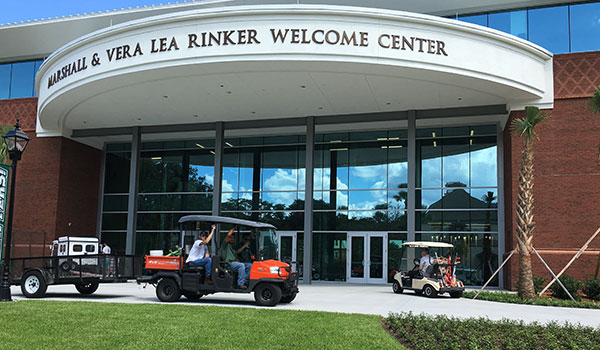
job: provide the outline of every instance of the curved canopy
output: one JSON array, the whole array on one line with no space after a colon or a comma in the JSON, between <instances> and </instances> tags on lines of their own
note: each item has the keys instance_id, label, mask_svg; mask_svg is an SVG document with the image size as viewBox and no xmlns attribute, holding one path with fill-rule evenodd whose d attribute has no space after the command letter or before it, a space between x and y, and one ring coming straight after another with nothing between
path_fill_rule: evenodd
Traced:
<instances>
[{"instance_id":1,"label":"curved canopy","mask_svg":"<svg viewBox=\"0 0 600 350\"><path fill-rule=\"evenodd\" d=\"M410 242L406 242L401 245L410 247L419 248L428 248L432 247L441 248L453 248L453 245L449 243L441 242L437 242L417 241L414 241Z\"/></svg>"},{"instance_id":2,"label":"curved canopy","mask_svg":"<svg viewBox=\"0 0 600 350\"><path fill-rule=\"evenodd\" d=\"M372 113L500 105L513 109L526 105L552 106L553 97L552 55L542 48L519 38L491 29L449 19L419 14L379 9L320 5L267 5L194 10L146 18L109 27L80 38L60 48L43 63L36 78L38 95L38 136L71 136L72 130L192 124L231 121Z\"/></svg>"},{"instance_id":3,"label":"curved canopy","mask_svg":"<svg viewBox=\"0 0 600 350\"><path fill-rule=\"evenodd\" d=\"M237 225L255 228L269 228L276 229L273 225L266 223L257 222L246 220L234 218L218 216L198 215L187 215L189 216L184 216L179 219L178 223L193 222L197 221L202 222L218 224L226 224Z\"/></svg>"}]
</instances>

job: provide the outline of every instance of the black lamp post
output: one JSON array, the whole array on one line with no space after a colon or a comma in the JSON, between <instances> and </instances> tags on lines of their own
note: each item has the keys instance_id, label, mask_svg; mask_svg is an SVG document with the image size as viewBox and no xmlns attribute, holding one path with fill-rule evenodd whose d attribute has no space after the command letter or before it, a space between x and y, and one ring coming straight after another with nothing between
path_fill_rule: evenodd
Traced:
<instances>
[{"instance_id":1,"label":"black lamp post","mask_svg":"<svg viewBox=\"0 0 600 350\"><path fill-rule=\"evenodd\" d=\"M0 283L0 302L12 301L10 287L10 260L11 240L14 202L15 186L16 181L17 165L30 139L28 137L20 128L19 120L18 117L14 128L1 137L3 137L7 145L9 157L12 161L12 178L9 201L8 221L5 239L5 245L4 268L1 282Z\"/></svg>"}]
</instances>

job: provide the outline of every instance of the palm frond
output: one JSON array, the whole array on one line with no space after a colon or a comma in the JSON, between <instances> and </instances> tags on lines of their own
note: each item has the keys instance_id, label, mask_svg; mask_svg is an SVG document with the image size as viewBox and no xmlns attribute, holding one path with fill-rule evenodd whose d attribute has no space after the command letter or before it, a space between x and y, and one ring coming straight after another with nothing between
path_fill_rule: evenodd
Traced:
<instances>
[{"instance_id":1,"label":"palm frond","mask_svg":"<svg viewBox=\"0 0 600 350\"><path fill-rule=\"evenodd\" d=\"M545 120L548 116L544 113L540 111L538 107L531 106L527 106L525 109L525 118L520 118L514 119L511 123L510 128L513 135L523 136L527 139L529 139L533 136L537 137L537 133L534 131L534 127L538 124Z\"/></svg>"},{"instance_id":2,"label":"palm frond","mask_svg":"<svg viewBox=\"0 0 600 350\"><path fill-rule=\"evenodd\" d=\"M600 114L600 86L597 86L595 92L592 96L588 102L588 106L591 111L595 114Z\"/></svg>"}]
</instances>

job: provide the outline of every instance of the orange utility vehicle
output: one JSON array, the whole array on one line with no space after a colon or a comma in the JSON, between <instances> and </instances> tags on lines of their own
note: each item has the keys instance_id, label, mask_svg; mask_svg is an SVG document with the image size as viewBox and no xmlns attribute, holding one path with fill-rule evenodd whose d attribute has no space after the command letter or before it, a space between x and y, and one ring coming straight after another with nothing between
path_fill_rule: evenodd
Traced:
<instances>
[{"instance_id":1,"label":"orange utility vehicle","mask_svg":"<svg viewBox=\"0 0 600 350\"><path fill-rule=\"evenodd\" d=\"M156 295L162 302L175 302L183 295L190 300L197 300L203 296L219 292L248 293L254 292L254 296L258 305L271 306L281 303L288 303L294 300L298 291L298 273L293 271L291 261L283 262L278 260L278 247L275 227L269 224L233 218L216 216L190 215L181 218L178 223L181 237L179 254L172 256L159 256L149 255L145 256L145 265L146 275L138 278L137 283L150 283L156 286ZM243 234L250 234L250 248L253 258L247 286L242 288L237 287L237 274L228 263L222 262L220 248L223 239L230 228L234 228L235 248L241 244ZM210 232L213 225L217 226L211 241L212 272L209 280L206 279L205 266L192 267L185 262L194 242L203 231Z\"/></svg>"}]
</instances>

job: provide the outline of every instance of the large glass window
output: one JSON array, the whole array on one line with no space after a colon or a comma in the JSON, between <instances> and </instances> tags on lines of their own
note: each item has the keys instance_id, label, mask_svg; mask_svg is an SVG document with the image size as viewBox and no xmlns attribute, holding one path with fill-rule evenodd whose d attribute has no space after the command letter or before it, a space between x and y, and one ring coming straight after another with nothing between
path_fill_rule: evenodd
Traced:
<instances>
[{"instance_id":1,"label":"large glass window","mask_svg":"<svg viewBox=\"0 0 600 350\"><path fill-rule=\"evenodd\" d=\"M35 76L43 60L37 60L35 61L29 61L5 64L0 65L0 99L19 98L32 97L37 95L34 86Z\"/></svg>"},{"instance_id":2,"label":"large glass window","mask_svg":"<svg viewBox=\"0 0 600 350\"><path fill-rule=\"evenodd\" d=\"M496 13L489 14L488 18L489 20L489 27L517 36L523 39L527 40L527 10L522 10L520 11L515 11Z\"/></svg>"},{"instance_id":3,"label":"large glass window","mask_svg":"<svg viewBox=\"0 0 600 350\"><path fill-rule=\"evenodd\" d=\"M585 4L570 5L570 21L571 47L571 51L575 52L582 51L589 51L600 50L600 3L589 3Z\"/></svg>"},{"instance_id":4,"label":"large glass window","mask_svg":"<svg viewBox=\"0 0 600 350\"><path fill-rule=\"evenodd\" d=\"M528 11L528 21L529 41L533 42L545 48L553 53L562 53L569 52L569 29L568 6L560 6L558 7L553 7L533 9Z\"/></svg>"},{"instance_id":5,"label":"large glass window","mask_svg":"<svg viewBox=\"0 0 600 350\"><path fill-rule=\"evenodd\" d=\"M498 207L497 156L496 125L467 127L426 129L417 129L416 156L416 227L417 239L452 242L462 259L458 277L473 285L483 284L497 265Z\"/></svg>"},{"instance_id":6,"label":"large glass window","mask_svg":"<svg viewBox=\"0 0 600 350\"><path fill-rule=\"evenodd\" d=\"M462 16L461 15L460 20L466 22L483 26L487 26L488 24L488 18L487 14L483 14L481 15L476 15Z\"/></svg>"}]
</instances>

